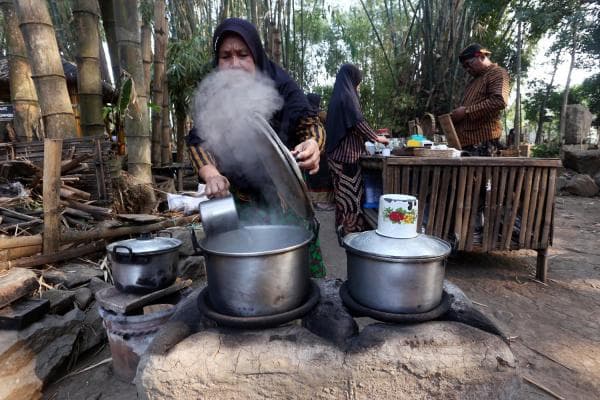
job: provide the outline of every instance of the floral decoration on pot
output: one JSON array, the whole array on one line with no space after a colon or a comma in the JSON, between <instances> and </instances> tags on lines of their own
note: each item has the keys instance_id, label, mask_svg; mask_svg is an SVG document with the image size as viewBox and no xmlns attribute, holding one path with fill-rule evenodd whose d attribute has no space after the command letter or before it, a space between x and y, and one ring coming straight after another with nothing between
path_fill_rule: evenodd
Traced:
<instances>
[{"instance_id":1,"label":"floral decoration on pot","mask_svg":"<svg viewBox=\"0 0 600 400\"><path fill-rule=\"evenodd\" d=\"M407 210L403 208L398 208L394 209L390 207L384 209L384 218L389 219L391 223L396 224L414 224L416 217L416 213L414 209L410 210Z\"/></svg>"}]
</instances>

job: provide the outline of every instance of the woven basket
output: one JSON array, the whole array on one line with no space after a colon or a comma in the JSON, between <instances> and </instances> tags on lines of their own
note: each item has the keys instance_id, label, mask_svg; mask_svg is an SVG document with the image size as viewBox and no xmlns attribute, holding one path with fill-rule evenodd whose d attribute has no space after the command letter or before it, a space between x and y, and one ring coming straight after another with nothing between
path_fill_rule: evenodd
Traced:
<instances>
[{"instance_id":1,"label":"woven basket","mask_svg":"<svg viewBox=\"0 0 600 400\"><path fill-rule=\"evenodd\" d=\"M414 148L414 155L420 157L424 157L447 158L452 158L454 153L454 149L438 149L418 148Z\"/></svg>"}]
</instances>

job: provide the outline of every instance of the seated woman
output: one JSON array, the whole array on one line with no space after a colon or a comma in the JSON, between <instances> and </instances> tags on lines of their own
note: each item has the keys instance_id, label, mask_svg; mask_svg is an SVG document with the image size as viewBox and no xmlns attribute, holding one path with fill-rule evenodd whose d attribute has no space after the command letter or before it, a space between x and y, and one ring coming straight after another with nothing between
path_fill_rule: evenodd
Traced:
<instances>
[{"instance_id":1,"label":"seated woman","mask_svg":"<svg viewBox=\"0 0 600 400\"><path fill-rule=\"evenodd\" d=\"M345 233L358 232L365 229L365 221L360 208L364 190L361 170L358 160L361 154L366 154L364 141L373 141L388 144L389 140L382 136L378 136L364 119L359 102L358 93L358 88L362 78L362 73L354 64L343 64L337 75L328 109L326 122L327 140L326 148L329 166L332 178L336 207L335 226L343 226Z\"/></svg>"},{"instance_id":2,"label":"seated woman","mask_svg":"<svg viewBox=\"0 0 600 400\"><path fill-rule=\"evenodd\" d=\"M300 168L312 174L318 172L320 155L324 147L325 132L316 112L310 105L305 95L287 73L268 58L264 50L255 26L243 19L231 18L223 21L216 29L213 38L214 64L218 71L235 70L243 71L259 79L259 74L268 77L283 101L281 108L276 111L269 123L283 143L289 148L296 159ZM238 204L238 210L242 219L245 214L252 214L254 222L258 215L263 215L266 223L275 221L266 221L272 217L273 213L265 211L265 207L261 207L261 194L242 176L223 167L223 158L209 152L204 143L209 132L203 132L199 123L197 133L188 137L188 146L192 162L199 176L206 184L205 193L209 198L227 196L231 190ZM317 242L311 245L311 271L314 276L325 276L325 270ZM290 216L284 212L283 217L289 220Z\"/></svg>"}]
</instances>

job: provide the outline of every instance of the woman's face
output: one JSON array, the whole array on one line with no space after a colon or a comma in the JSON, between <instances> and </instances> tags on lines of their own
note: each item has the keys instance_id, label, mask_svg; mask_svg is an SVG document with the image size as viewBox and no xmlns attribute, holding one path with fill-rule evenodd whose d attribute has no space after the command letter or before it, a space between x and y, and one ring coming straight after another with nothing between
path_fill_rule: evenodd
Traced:
<instances>
[{"instance_id":1,"label":"woman's face","mask_svg":"<svg viewBox=\"0 0 600 400\"><path fill-rule=\"evenodd\" d=\"M231 69L241 69L251 74L255 74L256 68L252 54L243 39L238 35L228 35L223 40L218 51L218 67L220 70Z\"/></svg>"}]
</instances>

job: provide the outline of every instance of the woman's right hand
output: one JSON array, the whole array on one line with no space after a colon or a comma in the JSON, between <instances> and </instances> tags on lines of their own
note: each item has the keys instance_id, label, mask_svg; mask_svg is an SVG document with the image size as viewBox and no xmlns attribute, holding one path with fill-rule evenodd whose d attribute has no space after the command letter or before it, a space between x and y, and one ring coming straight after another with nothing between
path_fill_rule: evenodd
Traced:
<instances>
[{"instance_id":1,"label":"woman's right hand","mask_svg":"<svg viewBox=\"0 0 600 400\"><path fill-rule=\"evenodd\" d=\"M388 137L382 135L378 135L376 141L385 145L388 145L390 142L389 138L386 138Z\"/></svg>"},{"instance_id":2,"label":"woman's right hand","mask_svg":"<svg viewBox=\"0 0 600 400\"><path fill-rule=\"evenodd\" d=\"M230 194L229 190L230 184L227 178L221 174L214 166L209 164L201 168L199 172L200 177L204 180L205 184L205 190L204 194L209 198L220 197L224 197Z\"/></svg>"}]
</instances>

